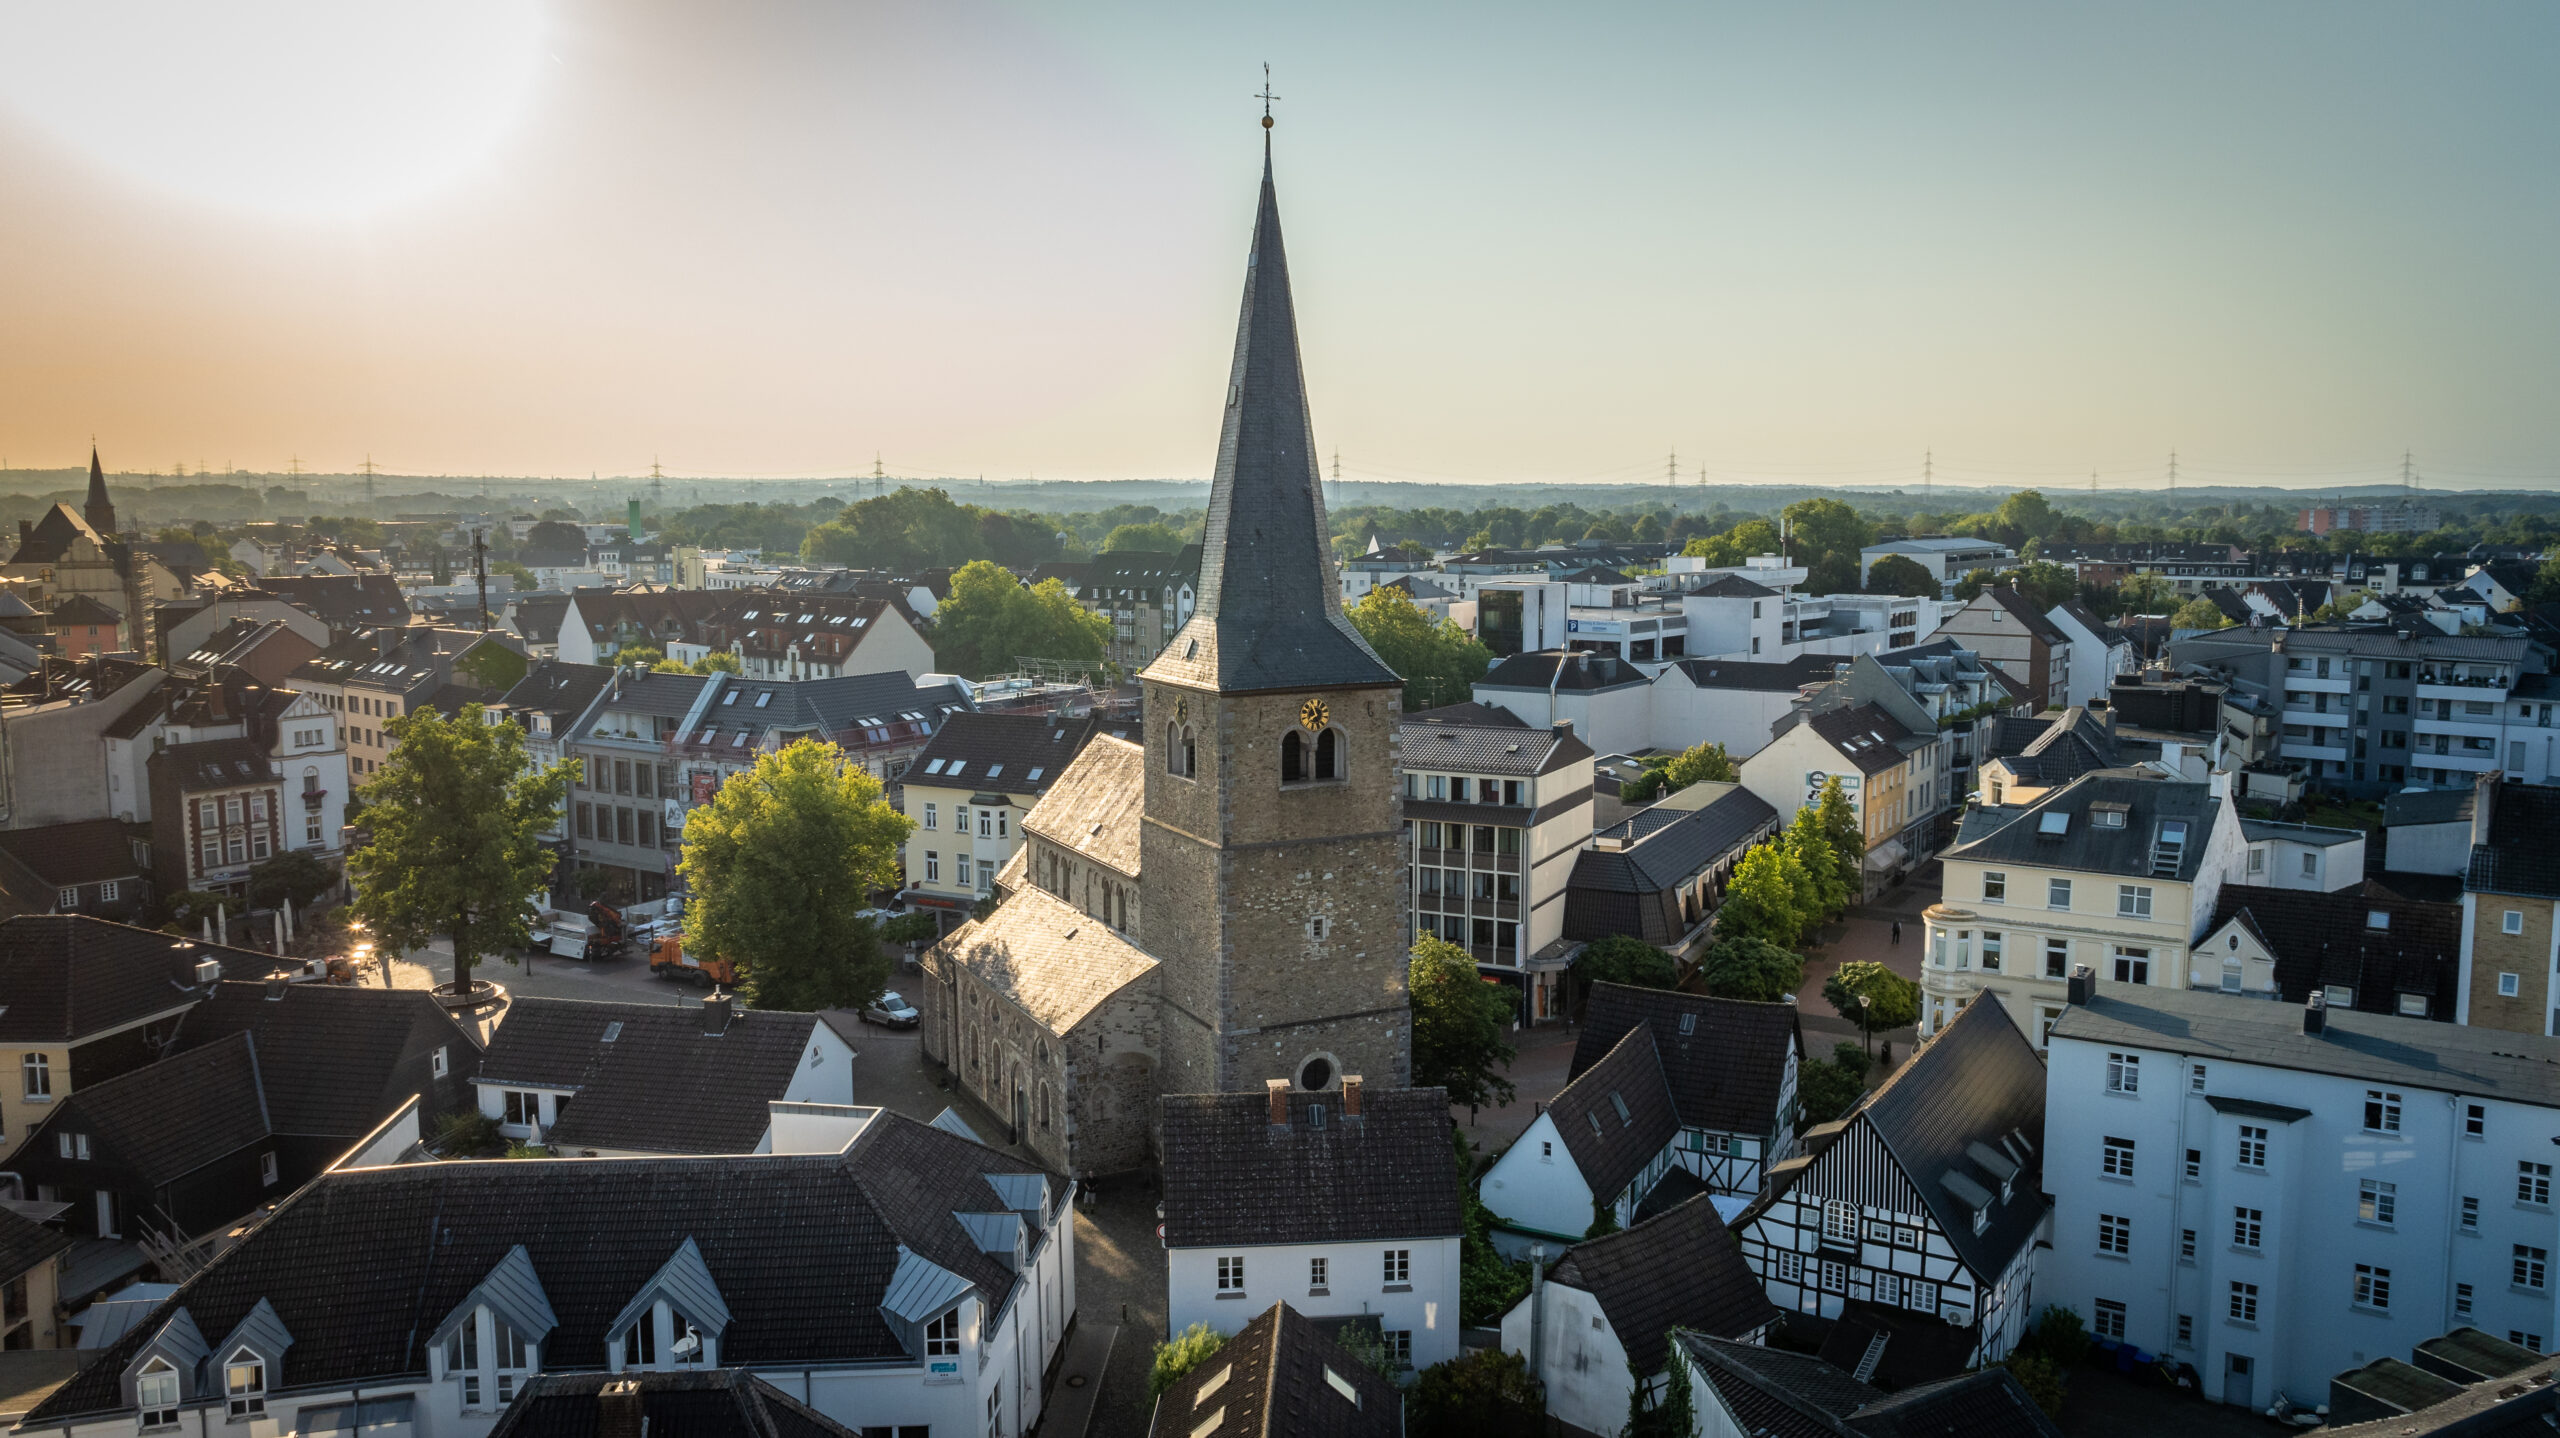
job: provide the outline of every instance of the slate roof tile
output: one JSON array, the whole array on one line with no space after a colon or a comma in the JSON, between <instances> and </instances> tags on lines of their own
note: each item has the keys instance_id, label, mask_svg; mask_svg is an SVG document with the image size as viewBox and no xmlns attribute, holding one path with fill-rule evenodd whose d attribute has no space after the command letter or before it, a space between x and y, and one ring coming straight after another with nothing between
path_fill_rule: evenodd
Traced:
<instances>
[{"instance_id":1,"label":"slate roof tile","mask_svg":"<svg viewBox=\"0 0 2560 1438\"><path fill-rule=\"evenodd\" d=\"M1053 788L1095 732L1097 721L1090 715L1077 718L1001 713L960 713L950 715L910 763L906 784L976 789L1037 796ZM963 766L956 777L947 771L954 763Z\"/></svg>"},{"instance_id":2,"label":"slate roof tile","mask_svg":"<svg viewBox=\"0 0 2560 1438\"><path fill-rule=\"evenodd\" d=\"M2443 1018L2451 1018L2458 985L2462 928L2461 905L2405 898L2380 882L2368 880L2348 890L2324 892L2226 884L2219 893L2207 934L2241 917L2274 957L2277 988L2284 1001L2301 1002L2314 990L2334 985L2353 988L2356 1009L2396 1014L2400 994L2425 995ZM2386 918L2382 928L2371 924L2375 914Z\"/></svg>"},{"instance_id":3,"label":"slate roof tile","mask_svg":"<svg viewBox=\"0 0 2560 1438\"><path fill-rule=\"evenodd\" d=\"M943 941L943 952L1052 1033L1065 1033L1108 999L1136 982L1151 981L1159 962L1104 923L1043 890L1027 886L1006 899L989 917L966 924Z\"/></svg>"},{"instance_id":4,"label":"slate roof tile","mask_svg":"<svg viewBox=\"0 0 2560 1438\"><path fill-rule=\"evenodd\" d=\"M1981 1275L2000 1274L2020 1244L2030 1242L2048 1207L2039 1188L2044 1143L2045 1073L2043 1061L1999 1004L1971 1005L1864 1100L1851 1119L1869 1123L1900 1163L1959 1256ZM2004 1135L2022 1134L2031 1149L2006 1201L1995 1203L1983 1232L1975 1233L1970 1212L1940 1185L1941 1174L1978 1174L1965 1149L1975 1142L1999 1149Z\"/></svg>"},{"instance_id":5,"label":"slate roof tile","mask_svg":"<svg viewBox=\"0 0 2560 1438\"><path fill-rule=\"evenodd\" d=\"M92 819L25 829L0 831L0 853L6 853L47 884L57 886L82 885L134 878L147 872L135 857L134 827L114 819Z\"/></svg>"},{"instance_id":6,"label":"slate roof tile","mask_svg":"<svg viewBox=\"0 0 2560 1438\"><path fill-rule=\"evenodd\" d=\"M1803 1047L1794 1004L1739 1001L1601 982L1592 987L1570 1072L1574 1079L1601 1061L1632 1029L1648 1028L1681 1125L1730 1133L1767 1134L1777 1127L1781 1094L1790 1053L1800 1053Z\"/></svg>"},{"instance_id":7,"label":"slate roof tile","mask_svg":"<svg viewBox=\"0 0 2560 1438\"><path fill-rule=\"evenodd\" d=\"M1579 1172L1594 1195L1606 1200L1622 1193L1653 1158L1678 1136L1679 1120L1650 1027L1632 1026L1600 1059L1580 1071L1550 1103L1548 1111Z\"/></svg>"},{"instance_id":8,"label":"slate roof tile","mask_svg":"<svg viewBox=\"0 0 2560 1438\"><path fill-rule=\"evenodd\" d=\"M1284 1303L1275 1303L1232 1336L1214 1357L1197 1366L1163 1395L1153 1412L1151 1438L1404 1438L1403 1398L1396 1386L1355 1362L1332 1336Z\"/></svg>"},{"instance_id":9,"label":"slate roof tile","mask_svg":"<svg viewBox=\"0 0 2560 1438\"><path fill-rule=\"evenodd\" d=\"M272 983L224 981L178 1021L170 1053L217 1045L242 1032L255 1036L262 1087L277 1133L361 1137L413 1095L421 1096L425 1124L468 1101L467 1075L479 1063L479 1042L423 990L387 990L278 980ZM433 1076L431 1054L446 1049L448 1075L440 1082Z\"/></svg>"},{"instance_id":10,"label":"slate roof tile","mask_svg":"<svg viewBox=\"0 0 2560 1438\"><path fill-rule=\"evenodd\" d=\"M598 1393L608 1383L629 1380L639 1385L641 1421L649 1438L858 1438L857 1432L810 1408L765 1380L739 1369L578 1373L545 1373L526 1380L487 1438L604 1438Z\"/></svg>"},{"instance_id":11,"label":"slate roof tile","mask_svg":"<svg viewBox=\"0 0 2560 1438\"><path fill-rule=\"evenodd\" d=\"M1551 1281L1592 1293L1632 1361L1648 1374L1659 1372L1667 1361L1669 1331L1675 1327L1718 1338L1741 1338L1757 1331L1779 1316L1708 1195L1701 1195L1622 1231L1569 1248L1549 1275Z\"/></svg>"},{"instance_id":12,"label":"slate roof tile","mask_svg":"<svg viewBox=\"0 0 2560 1438\"><path fill-rule=\"evenodd\" d=\"M500 1021L476 1076L482 1085L572 1090L548 1139L558 1147L708 1154L753 1152L769 1126L768 1103L784 1098L809 1049L818 1020L811 1013L735 1008L722 1034L707 1035L702 1002L675 1005L520 997Z\"/></svg>"},{"instance_id":13,"label":"slate roof tile","mask_svg":"<svg viewBox=\"0 0 2560 1438\"><path fill-rule=\"evenodd\" d=\"M79 915L23 915L0 922L0 1043L51 1044L74 1042L189 1005L203 995L195 983L196 963L207 957L221 963L225 977L258 979L283 970L282 963L269 954L182 939L161 932Z\"/></svg>"},{"instance_id":14,"label":"slate roof tile","mask_svg":"<svg viewBox=\"0 0 2560 1438\"><path fill-rule=\"evenodd\" d=\"M1022 828L1128 877L1140 876L1145 751L1140 745L1104 734L1085 746L1022 821Z\"/></svg>"},{"instance_id":15,"label":"slate roof tile","mask_svg":"<svg viewBox=\"0 0 2560 1438\"><path fill-rule=\"evenodd\" d=\"M1266 1093L1170 1094L1162 1097L1165 1242L1173 1248L1449 1236L1461 1232L1460 1182L1451 1141L1447 1100L1443 1090L1365 1088L1360 1118L1345 1118L1341 1092L1288 1092L1289 1125L1272 1126Z\"/></svg>"}]
</instances>

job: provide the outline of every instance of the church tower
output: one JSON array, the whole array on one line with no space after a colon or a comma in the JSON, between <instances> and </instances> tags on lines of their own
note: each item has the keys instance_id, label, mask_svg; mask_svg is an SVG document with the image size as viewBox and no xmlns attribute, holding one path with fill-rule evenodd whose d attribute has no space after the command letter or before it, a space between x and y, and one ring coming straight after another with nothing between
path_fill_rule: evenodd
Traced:
<instances>
[{"instance_id":1,"label":"church tower","mask_svg":"<svg viewBox=\"0 0 2560 1438\"><path fill-rule=\"evenodd\" d=\"M104 539L113 539L117 533L115 510L108 494L97 450L93 444L92 459L83 516L91 527Z\"/></svg>"},{"instance_id":2,"label":"church tower","mask_svg":"<svg viewBox=\"0 0 2560 1438\"><path fill-rule=\"evenodd\" d=\"M1396 747L1402 683L1344 616L1329 544L1266 134L1266 160L1207 518L1197 612L1141 676L1148 730L1142 856L1147 902L1147 947L1161 962L1160 1091L1260 1091L1270 1078L1322 1090L1350 1072L1383 1087L1409 1082L1408 937Z\"/></svg>"}]
</instances>

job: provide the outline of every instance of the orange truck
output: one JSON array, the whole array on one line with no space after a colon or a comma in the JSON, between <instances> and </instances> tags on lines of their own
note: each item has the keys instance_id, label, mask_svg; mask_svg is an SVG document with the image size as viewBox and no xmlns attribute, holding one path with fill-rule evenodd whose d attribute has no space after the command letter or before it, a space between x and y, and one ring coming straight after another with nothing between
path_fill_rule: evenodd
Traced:
<instances>
[{"instance_id":1,"label":"orange truck","mask_svg":"<svg viewBox=\"0 0 2560 1438\"><path fill-rule=\"evenodd\" d=\"M679 979L704 986L735 984L736 980L733 963L721 958L700 959L684 951L680 934L668 934L657 937L652 943L649 954L650 973L655 977Z\"/></svg>"}]
</instances>

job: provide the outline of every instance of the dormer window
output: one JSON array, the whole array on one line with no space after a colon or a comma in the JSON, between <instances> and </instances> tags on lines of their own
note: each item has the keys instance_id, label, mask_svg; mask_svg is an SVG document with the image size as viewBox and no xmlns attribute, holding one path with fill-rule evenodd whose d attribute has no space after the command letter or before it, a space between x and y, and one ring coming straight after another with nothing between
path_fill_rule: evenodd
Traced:
<instances>
[{"instance_id":1,"label":"dormer window","mask_svg":"<svg viewBox=\"0 0 2560 1438\"><path fill-rule=\"evenodd\" d=\"M140 1426L145 1429L176 1426L179 1418L180 1385L177 1369L165 1359L155 1356L144 1367L137 1379L136 1387Z\"/></svg>"},{"instance_id":2,"label":"dormer window","mask_svg":"<svg viewBox=\"0 0 2560 1438\"><path fill-rule=\"evenodd\" d=\"M225 1365L225 1383L229 1416L235 1419L262 1415L265 1411L265 1364L258 1354L244 1347L233 1351Z\"/></svg>"},{"instance_id":3,"label":"dormer window","mask_svg":"<svg viewBox=\"0 0 2560 1438\"><path fill-rule=\"evenodd\" d=\"M956 1358L960 1350L959 1313L956 1308L934 1319L926 1325L924 1339L925 1357L930 1358Z\"/></svg>"},{"instance_id":4,"label":"dormer window","mask_svg":"<svg viewBox=\"0 0 2560 1438\"><path fill-rule=\"evenodd\" d=\"M456 1379L460 1388L462 1408L469 1409L482 1406L483 1384L479 1361L478 1324L475 1318L463 1323L447 1338L445 1364L448 1375Z\"/></svg>"}]
</instances>

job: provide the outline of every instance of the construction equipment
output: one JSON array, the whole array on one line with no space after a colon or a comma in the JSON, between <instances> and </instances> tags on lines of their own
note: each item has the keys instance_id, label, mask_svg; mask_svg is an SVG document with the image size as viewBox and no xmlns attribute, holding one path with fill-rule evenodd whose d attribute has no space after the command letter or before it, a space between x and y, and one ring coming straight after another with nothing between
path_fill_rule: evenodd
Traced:
<instances>
[{"instance_id":1,"label":"construction equipment","mask_svg":"<svg viewBox=\"0 0 2560 1438\"><path fill-rule=\"evenodd\" d=\"M657 937L651 944L649 966L654 977L675 979L703 986L725 985L734 986L737 981L734 964L727 959L716 957L702 959L683 951L681 934L669 933Z\"/></svg>"}]
</instances>

